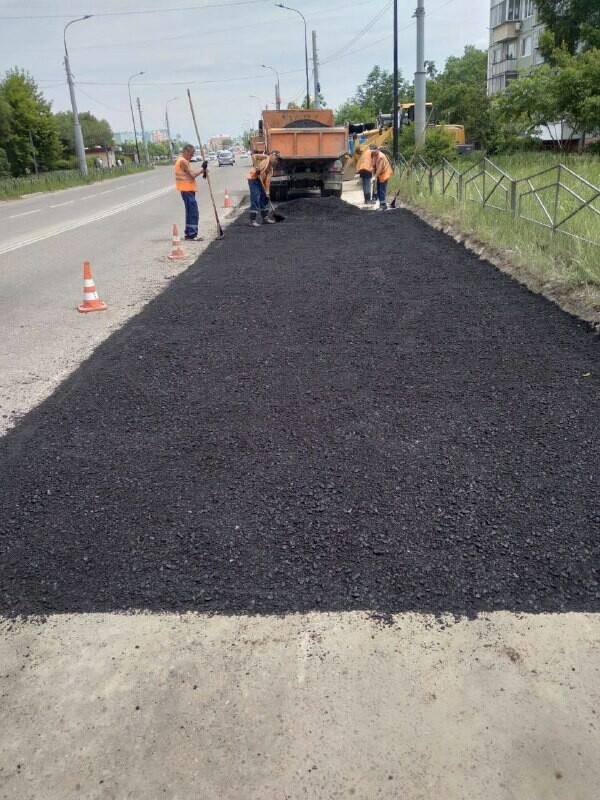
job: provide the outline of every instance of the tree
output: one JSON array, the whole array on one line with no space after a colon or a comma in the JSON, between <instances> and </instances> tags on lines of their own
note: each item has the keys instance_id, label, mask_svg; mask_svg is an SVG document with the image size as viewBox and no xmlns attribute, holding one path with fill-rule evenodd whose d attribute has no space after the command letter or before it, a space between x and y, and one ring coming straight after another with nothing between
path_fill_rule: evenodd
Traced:
<instances>
[{"instance_id":1,"label":"tree","mask_svg":"<svg viewBox=\"0 0 600 800\"><path fill-rule=\"evenodd\" d=\"M33 157L30 138L33 140L39 169L43 171L52 169L60 156L60 144L55 120L51 112L50 103L45 100L33 78L26 72L16 68L7 72L0 84L0 90L10 110L8 115L10 132L3 144L13 175L17 176L25 174L33 168ZM4 119L3 123L6 127L7 114L0 109L0 116Z\"/></svg>"},{"instance_id":2,"label":"tree","mask_svg":"<svg viewBox=\"0 0 600 800\"><path fill-rule=\"evenodd\" d=\"M491 133L489 112L490 102L487 92L487 52L468 45L460 57L453 56L447 59L444 69L434 80L428 82L428 99L435 105L438 121L465 125L469 140L485 142Z\"/></svg>"},{"instance_id":3,"label":"tree","mask_svg":"<svg viewBox=\"0 0 600 800\"><path fill-rule=\"evenodd\" d=\"M571 55L564 46L553 50L552 63L541 65L530 74L520 80L511 82L504 93L496 101L503 117L509 120L525 119L527 132L534 133L541 127L546 127L557 148L567 148L574 134L600 129L600 97L597 90L600 85L600 50L594 49ZM559 131L565 127L572 130L570 136L563 138Z\"/></svg>"},{"instance_id":4,"label":"tree","mask_svg":"<svg viewBox=\"0 0 600 800\"><path fill-rule=\"evenodd\" d=\"M335 118L337 123L350 122L371 122L376 125L376 119L380 112L391 113L393 109L393 73L386 70L377 65L371 70L363 83L358 86L354 96L345 101L336 111ZM401 71L398 71L399 102L404 102L412 98L412 87L403 79Z\"/></svg>"},{"instance_id":5,"label":"tree","mask_svg":"<svg viewBox=\"0 0 600 800\"><path fill-rule=\"evenodd\" d=\"M111 146L114 142L114 134L107 120L97 118L90 112L84 111L78 115L82 131L83 139L86 147L102 147ZM73 113L70 111L58 113L54 115L62 144L66 153L71 154L75 153Z\"/></svg>"},{"instance_id":6,"label":"tree","mask_svg":"<svg viewBox=\"0 0 600 800\"><path fill-rule=\"evenodd\" d=\"M565 47L568 53L574 55L580 45L583 49L589 49L600 46L600 6L597 0L536 0L535 4L539 20L544 23L553 35L552 41L545 37L540 43L540 50L545 60L550 60L554 46Z\"/></svg>"}]
</instances>

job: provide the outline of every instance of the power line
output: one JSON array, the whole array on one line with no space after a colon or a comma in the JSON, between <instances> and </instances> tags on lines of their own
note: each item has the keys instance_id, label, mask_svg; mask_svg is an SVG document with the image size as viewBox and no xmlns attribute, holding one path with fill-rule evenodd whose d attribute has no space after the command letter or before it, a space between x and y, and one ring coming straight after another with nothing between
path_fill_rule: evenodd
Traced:
<instances>
[{"instance_id":1,"label":"power line","mask_svg":"<svg viewBox=\"0 0 600 800\"><path fill-rule=\"evenodd\" d=\"M268 2L271 0L232 0L229 2L212 3L182 7L140 10L132 11L110 12L96 12L90 16L97 17L126 16L139 15L144 15L162 13L178 12L197 10L203 10L213 8L221 8L229 6L239 6ZM0 19L11 20L30 19L50 19L55 18L64 19L68 19L77 15L75 11L71 14L30 15L24 16L0 16Z\"/></svg>"},{"instance_id":2,"label":"power line","mask_svg":"<svg viewBox=\"0 0 600 800\"><path fill-rule=\"evenodd\" d=\"M322 60L322 64L328 63L328 61L333 60L359 40L364 34L368 32L392 5L392 0L389 0L386 4L367 24L353 39L326 58Z\"/></svg>"}]
</instances>

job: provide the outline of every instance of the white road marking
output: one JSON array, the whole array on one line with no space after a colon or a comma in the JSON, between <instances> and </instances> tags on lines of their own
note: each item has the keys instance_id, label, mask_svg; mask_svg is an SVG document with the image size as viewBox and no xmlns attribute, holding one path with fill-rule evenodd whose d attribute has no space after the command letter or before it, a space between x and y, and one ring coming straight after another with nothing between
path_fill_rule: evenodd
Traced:
<instances>
[{"instance_id":1,"label":"white road marking","mask_svg":"<svg viewBox=\"0 0 600 800\"><path fill-rule=\"evenodd\" d=\"M102 192L98 193L101 195L105 195L114 191L114 190L110 189L112 190L106 190Z\"/></svg>"},{"instance_id":2,"label":"white road marking","mask_svg":"<svg viewBox=\"0 0 600 800\"><path fill-rule=\"evenodd\" d=\"M8 219L12 219L28 215L39 212L42 209L35 209L33 210L14 215L8 217Z\"/></svg>"},{"instance_id":3,"label":"white road marking","mask_svg":"<svg viewBox=\"0 0 600 800\"><path fill-rule=\"evenodd\" d=\"M51 205L50 208L56 208L74 203L74 200L70 200L59 204Z\"/></svg>"},{"instance_id":4,"label":"white road marking","mask_svg":"<svg viewBox=\"0 0 600 800\"><path fill-rule=\"evenodd\" d=\"M78 199L83 200L88 199L98 196L95 194L91 195L85 196L81 198Z\"/></svg>"},{"instance_id":5,"label":"white road marking","mask_svg":"<svg viewBox=\"0 0 600 800\"><path fill-rule=\"evenodd\" d=\"M0 256L29 245L34 244L47 239L100 220L115 214L120 213L136 206L155 199L168 193L172 192L172 186L158 190L102 212L67 224L50 230L19 242L0 248Z\"/></svg>"}]
</instances>

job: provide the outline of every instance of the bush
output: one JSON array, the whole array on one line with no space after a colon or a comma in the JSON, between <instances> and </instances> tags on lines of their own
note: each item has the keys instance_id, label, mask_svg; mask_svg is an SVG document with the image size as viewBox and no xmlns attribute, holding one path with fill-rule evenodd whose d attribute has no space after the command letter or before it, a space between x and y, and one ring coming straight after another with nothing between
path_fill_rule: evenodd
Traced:
<instances>
[{"instance_id":1,"label":"bush","mask_svg":"<svg viewBox=\"0 0 600 800\"><path fill-rule=\"evenodd\" d=\"M432 127L427 129L424 143L419 150L428 163L433 164L439 162L444 157L450 159L456 154L456 145L454 136L450 131L446 130L442 127ZM411 125L406 127L402 127L399 134L399 151L408 161L412 158L415 152L414 127Z\"/></svg>"},{"instance_id":2,"label":"bush","mask_svg":"<svg viewBox=\"0 0 600 800\"><path fill-rule=\"evenodd\" d=\"M595 155L600 156L600 140L599 140L585 146L584 153L587 155Z\"/></svg>"},{"instance_id":3,"label":"bush","mask_svg":"<svg viewBox=\"0 0 600 800\"><path fill-rule=\"evenodd\" d=\"M7 157L5 149L0 148L0 178L7 178L11 177L11 173L10 164Z\"/></svg>"}]
</instances>

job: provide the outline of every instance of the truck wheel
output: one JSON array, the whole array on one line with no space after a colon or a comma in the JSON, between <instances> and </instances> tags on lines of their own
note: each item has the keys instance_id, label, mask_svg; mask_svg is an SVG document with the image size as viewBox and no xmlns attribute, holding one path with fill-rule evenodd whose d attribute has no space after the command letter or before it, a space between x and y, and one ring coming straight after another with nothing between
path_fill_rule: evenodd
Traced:
<instances>
[{"instance_id":1,"label":"truck wheel","mask_svg":"<svg viewBox=\"0 0 600 800\"><path fill-rule=\"evenodd\" d=\"M321 188L321 197L326 198L331 196L331 191L327 189L323 188Z\"/></svg>"},{"instance_id":2,"label":"truck wheel","mask_svg":"<svg viewBox=\"0 0 600 800\"><path fill-rule=\"evenodd\" d=\"M335 197L340 198L342 197L342 187L341 187L338 189L332 190L331 194Z\"/></svg>"}]
</instances>

